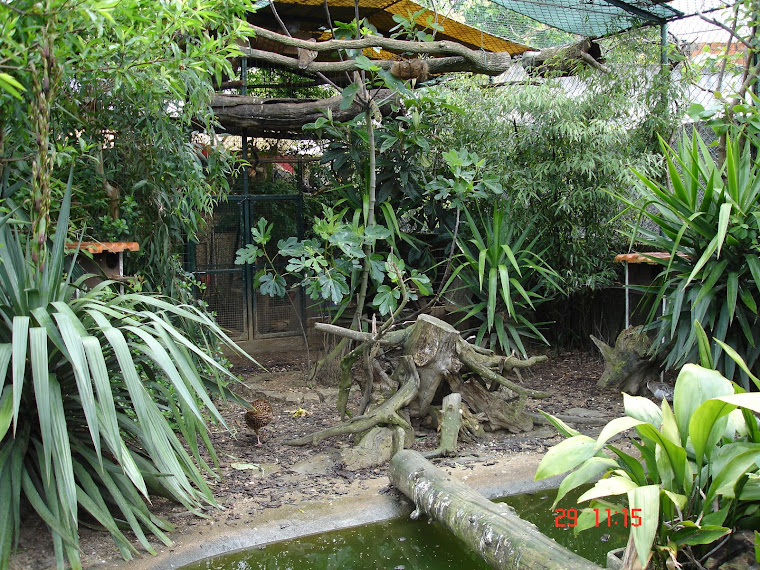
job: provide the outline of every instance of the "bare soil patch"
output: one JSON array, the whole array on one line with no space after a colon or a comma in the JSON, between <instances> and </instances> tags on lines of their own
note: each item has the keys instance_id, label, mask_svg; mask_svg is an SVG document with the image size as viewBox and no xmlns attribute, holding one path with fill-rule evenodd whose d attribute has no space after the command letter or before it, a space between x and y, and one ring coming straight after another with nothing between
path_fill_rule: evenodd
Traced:
<instances>
[{"instance_id":1,"label":"bare soil patch","mask_svg":"<svg viewBox=\"0 0 760 570\"><path fill-rule=\"evenodd\" d=\"M180 507L161 499L154 501L155 511L178 527L171 537L177 544L171 548L156 542L155 549L165 552L202 541L221 527L229 529L254 525L274 510L284 508L308 509L310 503L331 502L363 494L396 493L388 485L386 466L350 472L329 459L336 457L342 447L351 445L349 438L334 438L315 446L295 447L284 445L284 441L336 424L339 420L335 408L336 388L308 382L305 352L288 352L256 355L266 371L246 362L236 362L235 370L245 383L236 390L246 398L267 397L275 410L273 422L261 431L262 446L257 448L255 437L245 424L241 407L225 402L218 404L232 432L215 425L210 432L218 454L220 479L215 485L215 494L223 510L209 509L205 519L188 514ZM600 391L595 385L604 367L598 355L580 351L551 354L549 361L535 366L523 373L523 383L527 387L551 393L549 400L528 400L528 408L558 414L584 416L587 412L610 418L623 414L621 394ZM484 471L522 454L535 460L559 440L553 429L537 423L532 432L514 434L502 432L489 433L480 441L460 445L458 457L436 460L437 465ZM51 544L44 524L30 515L23 523L23 533L11 567L17 569L38 569L55 567ZM153 558L144 553L137 562L124 563L107 533L84 527L80 530L84 565L89 568L149 567ZM421 451L436 448L439 439L434 431L418 428L413 448ZM348 407L359 405L359 391L353 393ZM600 428L578 424L578 429L591 433Z\"/></svg>"}]
</instances>

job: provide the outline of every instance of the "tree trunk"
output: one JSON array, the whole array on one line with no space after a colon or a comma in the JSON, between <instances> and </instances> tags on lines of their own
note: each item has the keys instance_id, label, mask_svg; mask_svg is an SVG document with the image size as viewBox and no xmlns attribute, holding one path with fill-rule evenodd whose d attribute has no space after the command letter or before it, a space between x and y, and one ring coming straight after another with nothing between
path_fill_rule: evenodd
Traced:
<instances>
[{"instance_id":1,"label":"tree trunk","mask_svg":"<svg viewBox=\"0 0 760 570\"><path fill-rule=\"evenodd\" d=\"M444 525L495 568L506 569L599 570L598 566L571 552L539 532L535 526L521 519L508 507L491 502L461 482L451 477L423 458L419 453L409 450L402 450L392 458L389 476L393 485L416 503L416 513L423 512Z\"/></svg>"},{"instance_id":2,"label":"tree trunk","mask_svg":"<svg viewBox=\"0 0 760 570\"><path fill-rule=\"evenodd\" d=\"M230 132L235 134L247 128L249 137L306 138L313 136L309 131L301 131L304 125L315 122L318 118L326 116L327 110L331 113L334 120L339 122L350 120L363 111L361 104L356 102L347 109L341 109L340 104L343 99L341 95L324 99L265 99L249 96L216 94L212 98L211 107L217 119ZM396 99L389 89L379 89L369 92L375 101L379 101L378 108L383 115L389 115L393 112L391 103Z\"/></svg>"},{"instance_id":3,"label":"tree trunk","mask_svg":"<svg viewBox=\"0 0 760 570\"><path fill-rule=\"evenodd\" d=\"M410 332L404 344L404 354L412 356L420 376L420 388L416 398L409 406L410 416L415 417L425 417L428 413L429 407L442 381L458 374L462 364L457 355L457 345L461 337L456 329L444 321L427 315L420 315Z\"/></svg>"},{"instance_id":4,"label":"tree trunk","mask_svg":"<svg viewBox=\"0 0 760 570\"><path fill-rule=\"evenodd\" d=\"M648 352L652 342L641 326L627 328L617 337L614 348L591 335L591 339L599 349L605 362L605 368L597 384L597 387L610 388L625 392L632 395L642 395L646 393L646 385L648 381L654 381L659 379L659 367L649 356Z\"/></svg>"}]
</instances>

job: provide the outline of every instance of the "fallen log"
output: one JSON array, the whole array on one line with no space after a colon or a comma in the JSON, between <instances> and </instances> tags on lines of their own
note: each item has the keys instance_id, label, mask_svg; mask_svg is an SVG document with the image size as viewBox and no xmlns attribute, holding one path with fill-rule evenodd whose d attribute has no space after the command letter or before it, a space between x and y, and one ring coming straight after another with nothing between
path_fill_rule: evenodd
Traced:
<instances>
[{"instance_id":1,"label":"fallen log","mask_svg":"<svg viewBox=\"0 0 760 570\"><path fill-rule=\"evenodd\" d=\"M566 549L539 532L535 526L521 519L503 506L491 502L463 483L453 478L433 465L418 453L410 450L402 450L395 454L391 461L389 476L392 484L413 501L417 507L415 513L423 512L444 525L495 568L521 570L599 570L600 567Z\"/></svg>"}]
</instances>

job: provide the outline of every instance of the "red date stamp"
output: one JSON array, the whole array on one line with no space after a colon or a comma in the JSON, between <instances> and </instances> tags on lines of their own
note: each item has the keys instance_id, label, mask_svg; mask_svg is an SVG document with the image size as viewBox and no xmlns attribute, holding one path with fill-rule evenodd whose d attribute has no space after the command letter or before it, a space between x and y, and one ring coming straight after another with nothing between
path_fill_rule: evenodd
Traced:
<instances>
[{"instance_id":1,"label":"red date stamp","mask_svg":"<svg viewBox=\"0 0 760 570\"><path fill-rule=\"evenodd\" d=\"M595 527L605 526L605 518L607 527L620 526L626 527L630 526L637 527L642 524L642 519L640 515L642 508L628 509L624 508L620 510L592 508L595 515ZM555 516L554 521L555 527L562 527L571 528L577 526L578 522L578 511L574 508L566 509L558 508L553 511ZM622 525L619 518L613 519L614 515L622 515Z\"/></svg>"}]
</instances>

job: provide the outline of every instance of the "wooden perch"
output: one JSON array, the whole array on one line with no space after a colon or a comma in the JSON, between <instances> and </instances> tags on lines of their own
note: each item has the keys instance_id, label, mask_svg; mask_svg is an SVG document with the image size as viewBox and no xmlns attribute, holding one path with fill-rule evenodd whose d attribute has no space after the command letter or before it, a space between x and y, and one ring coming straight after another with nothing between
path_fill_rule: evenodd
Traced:
<instances>
[{"instance_id":1,"label":"wooden perch","mask_svg":"<svg viewBox=\"0 0 760 570\"><path fill-rule=\"evenodd\" d=\"M460 56L454 56L426 59L429 74L438 74L460 72L468 72L496 76L506 71L512 64L511 56L506 52L472 52L482 54L479 61L474 62L467 58ZM251 60L264 62L293 70L298 70L310 73L336 74L360 70L354 60L334 61L327 62L315 61L308 63L305 67L301 67L297 58L257 49L249 48L243 48L243 53ZM372 64L386 70L391 70L395 60L371 60Z\"/></svg>"},{"instance_id":2,"label":"wooden perch","mask_svg":"<svg viewBox=\"0 0 760 570\"><path fill-rule=\"evenodd\" d=\"M448 57L430 58L427 62L431 74L465 71L490 75L499 75L511 66L511 56L506 52L486 52L479 50L472 50L456 42L448 41L416 42L378 36L369 36L356 40L341 40L335 39L319 42L313 42L291 37L262 28L253 26L257 38L272 41L284 46L319 52L342 50L361 50L369 48L378 48L402 54L448 55ZM331 74L358 70L353 60L323 62L313 61L304 66L298 59L272 52L249 48L242 48L242 53L251 59L264 61L295 70L299 69L307 72ZM386 69L390 69L394 61L384 60L372 60L372 63Z\"/></svg>"},{"instance_id":3,"label":"wooden perch","mask_svg":"<svg viewBox=\"0 0 760 570\"><path fill-rule=\"evenodd\" d=\"M342 96L320 99L265 99L247 96L214 94L211 101L211 107L217 119L231 133L247 128L249 136L271 136L275 135L286 138L293 137L308 137L309 133L302 132L303 126L325 116L328 111L336 121L347 121L357 116L364 109L358 101L347 109L340 109ZM389 89L371 90L370 95L379 102L378 109L384 115L390 115L393 111L392 102L396 100Z\"/></svg>"},{"instance_id":4,"label":"wooden perch","mask_svg":"<svg viewBox=\"0 0 760 570\"><path fill-rule=\"evenodd\" d=\"M423 512L443 524L494 568L510 570L527 569L560 570L600 570L600 567L561 546L543 534L533 525L521 519L507 506L489 501L468 486L433 465L418 453L410 450L401 450L392 458L389 475L391 483L415 503L417 509L415 513Z\"/></svg>"}]
</instances>

